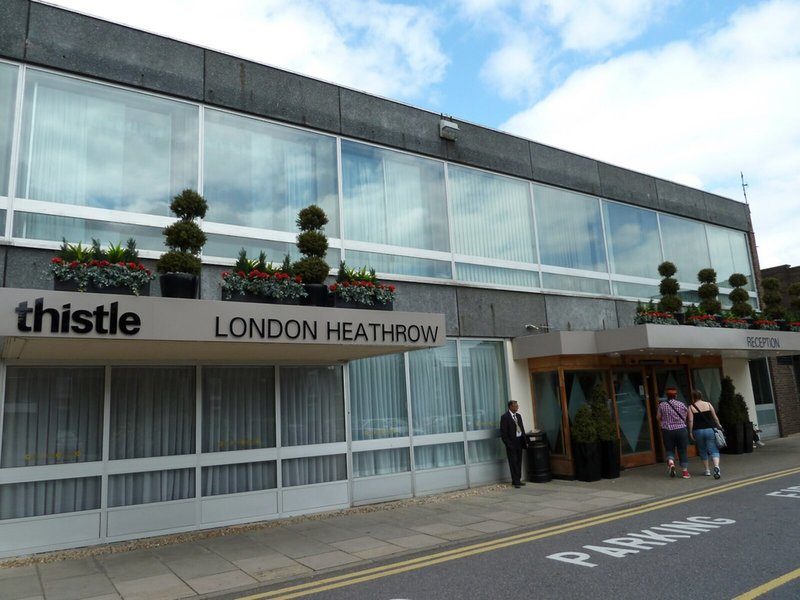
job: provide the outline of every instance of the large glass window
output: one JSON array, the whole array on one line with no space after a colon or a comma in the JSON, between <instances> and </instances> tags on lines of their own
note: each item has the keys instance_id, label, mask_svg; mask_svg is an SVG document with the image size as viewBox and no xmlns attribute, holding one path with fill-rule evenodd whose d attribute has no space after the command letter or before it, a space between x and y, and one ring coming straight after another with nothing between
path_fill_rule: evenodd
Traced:
<instances>
[{"instance_id":1,"label":"large glass window","mask_svg":"<svg viewBox=\"0 0 800 600\"><path fill-rule=\"evenodd\" d=\"M208 496L274 489L277 485L277 470L275 461L264 461L264 462L204 467L202 471L202 496Z\"/></svg>"},{"instance_id":2,"label":"large glass window","mask_svg":"<svg viewBox=\"0 0 800 600\"><path fill-rule=\"evenodd\" d=\"M344 402L342 372L341 367L329 366L310 367L281 367L281 402L281 446L291 446L330 443L345 441Z\"/></svg>"},{"instance_id":3,"label":"large glass window","mask_svg":"<svg viewBox=\"0 0 800 600\"><path fill-rule=\"evenodd\" d=\"M603 202L604 219L608 243L609 265L612 273L633 276L658 277L655 267L661 262L661 250L659 241L657 217L655 212L613 202Z\"/></svg>"},{"instance_id":4,"label":"large glass window","mask_svg":"<svg viewBox=\"0 0 800 600\"><path fill-rule=\"evenodd\" d=\"M464 447L463 442L453 442L453 443L419 446L414 448L415 470L425 470L455 466L465 464Z\"/></svg>"},{"instance_id":5,"label":"large glass window","mask_svg":"<svg viewBox=\"0 0 800 600\"><path fill-rule=\"evenodd\" d=\"M562 424L563 413L560 392L558 371L550 371L531 374L534 393L534 405L537 428L542 429L546 432L550 451L554 455L566 455L566 448L564 432Z\"/></svg>"},{"instance_id":6,"label":"large glass window","mask_svg":"<svg viewBox=\"0 0 800 600\"><path fill-rule=\"evenodd\" d=\"M461 368L463 383L467 430L496 430L499 416L506 410L508 398L503 342L485 341L461 341Z\"/></svg>"},{"instance_id":7,"label":"large glass window","mask_svg":"<svg viewBox=\"0 0 800 600\"><path fill-rule=\"evenodd\" d=\"M356 478L391 474L410 471L409 448L394 448L373 451L357 452L353 452L353 476Z\"/></svg>"},{"instance_id":8,"label":"large glass window","mask_svg":"<svg viewBox=\"0 0 800 600\"><path fill-rule=\"evenodd\" d=\"M530 263L536 263L534 230L529 183L472 169L450 165L447 170L453 222L454 252L467 255Z\"/></svg>"},{"instance_id":9,"label":"large glass window","mask_svg":"<svg viewBox=\"0 0 800 600\"><path fill-rule=\"evenodd\" d=\"M273 367L204 367L203 372L203 391L202 452L217 452L275 447L276 443L275 420L275 392L274 371Z\"/></svg>"},{"instance_id":10,"label":"large glass window","mask_svg":"<svg viewBox=\"0 0 800 600\"><path fill-rule=\"evenodd\" d=\"M748 277L747 289L754 290L754 280L749 255L746 234L740 231L732 230L714 226L706 225L711 259L711 265L717 273L717 283L724 287L729 287L728 280L731 274L740 273Z\"/></svg>"},{"instance_id":11,"label":"large glass window","mask_svg":"<svg viewBox=\"0 0 800 600\"><path fill-rule=\"evenodd\" d=\"M329 220L326 231L334 237L338 237L338 192L335 138L278 125L255 119L207 109L205 113L204 169L204 196L211 200L206 220L222 223L292 232L297 232L296 220L299 210L315 203L325 210Z\"/></svg>"},{"instance_id":12,"label":"large glass window","mask_svg":"<svg viewBox=\"0 0 800 600\"><path fill-rule=\"evenodd\" d=\"M549 187L534 185L534 198L541 256L540 261L543 265L547 265L603 272L607 271L606 258L600 212L599 201L595 198Z\"/></svg>"},{"instance_id":13,"label":"large glass window","mask_svg":"<svg viewBox=\"0 0 800 600\"><path fill-rule=\"evenodd\" d=\"M85 477L0 485L0 519L10 519L40 516L97 509L100 507L101 477Z\"/></svg>"},{"instance_id":14,"label":"large glass window","mask_svg":"<svg viewBox=\"0 0 800 600\"><path fill-rule=\"evenodd\" d=\"M337 455L297 458L282 461L282 487L289 487L347 480L346 454Z\"/></svg>"},{"instance_id":15,"label":"large glass window","mask_svg":"<svg viewBox=\"0 0 800 600\"><path fill-rule=\"evenodd\" d=\"M187 104L28 69L25 86L22 135L17 196L32 199L148 214L168 216L171 198L185 188L197 188L198 107Z\"/></svg>"},{"instance_id":16,"label":"large glass window","mask_svg":"<svg viewBox=\"0 0 800 600\"><path fill-rule=\"evenodd\" d=\"M705 229L702 223L690 220L659 214L664 253L664 259L674 263L678 271L674 277L680 281L697 283L697 274L700 270L711 266ZM659 277L657 269L658 263L652 265L652 277Z\"/></svg>"},{"instance_id":17,"label":"large glass window","mask_svg":"<svg viewBox=\"0 0 800 600\"><path fill-rule=\"evenodd\" d=\"M108 506L113 507L179 500L195 497L195 469L189 468L151 472L110 475L108 487Z\"/></svg>"},{"instance_id":18,"label":"large glass window","mask_svg":"<svg viewBox=\"0 0 800 600\"><path fill-rule=\"evenodd\" d=\"M349 379L351 410L351 427L353 440L362 440L408 436L409 432L408 424L404 358L402 353L353 361L349 366Z\"/></svg>"},{"instance_id":19,"label":"large glass window","mask_svg":"<svg viewBox=\"0 0 800 600\"><path fill-rule=\"evenodd\" d=\"M63 368L10 366L7 371L6 390L3 421L2 456L0 467L15 467L97 461L101 459L104 371L102 367L71 367Z\"/></svg>"},{"instance_id":20,"label":"large glass window","mask_svg":"<svg viewBox=\"0 0 800 600\"><path fill-rule=\"evenodd\" d=\"M8 196L8 187L10 172L10 158L12 142L17 77L19 69L15 66L0 63L0 196Z\"/></svg>"},{"instance_id":21,"label":"large glass window","mask_svg":"<svg viewBox=\"0 0 800 600\"><path fill-rule=\"evenodd\" d=\"M110 460L191 454L195 452L195 369L191 367L116 367L112 369L111 386ZM130 480L135 484L138 480L134 477ZM143 474L145 479L151 475Z\"/></svg>"},{"instance_id":22,"label":"large glass window","mask_svg":"<svg viewBox=\"0 0 800 600\"><path fill-rule=\"evenodd\" d=\"M445 346L409 353L411 394L414 434L422 435L457 432L462 431L462 419L459 395L459 380L457 362L456 341L450 341Z\"/></svg>"},{"instance_id":23,"label":"large glass window","mask_svg":"<svg viewBox=\"0 0 800 600\"><path fill-rule=\"evenodd\" d=\"M342 145L343 217L345 238L350 240L441 251L449 251L449 241L443 163L343 140Z\"/></svg>"}]
</instances>

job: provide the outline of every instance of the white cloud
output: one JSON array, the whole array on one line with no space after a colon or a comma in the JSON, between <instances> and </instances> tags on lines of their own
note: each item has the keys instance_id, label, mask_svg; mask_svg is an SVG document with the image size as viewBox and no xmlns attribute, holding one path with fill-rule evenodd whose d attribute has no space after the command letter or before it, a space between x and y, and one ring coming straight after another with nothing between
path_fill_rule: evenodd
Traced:
<instances>
[{"instance_id":1,"label":"white cloud","mask_svg":"<svg viewBox=\"0 0 800 600\"><path fill-rule=\"evenodd\" d=\"M323 0L232 0L223 3L216 0L140 0L135 3L100 0L53 0L55 4L156 33L376 94L398 98L412 98L443 78L448 61L440 46L437 33L440 25L434 10L373 0L357 0L330 2Z\"/></svg>"},{"instance_id":2,"label":"white cloud","mask_svg":"<svg viewBox=\"0 0 800 600\"><path fill-rule=\"evenodd\" d=\"M795 114L800 102L800 43L795 33L800 29L800 2L776 1L738 12L724 28L694 43L676 43L655 51L631 53L576 72L542 101L511 118L501 128L535 140L741 200L740 171L749 179L748 193L762 266L787 263L800 264L800 250L794 241L800 225L796 196L800 179L800 121Z\"/></svg>"},{"instance_id":3,"label":"white cloud","mask_svg":"<svg viewBox=\"0 0 800 600\"><path fill-rule=\"evenodd\" d=\"M588 2L581 0L545 0L546 12L550 24L558 29L564 48L569 50L586 51L595 51L622 44L638 37L650 24L652 19L663 13L676 0L595 0Z\"/></svg>"}]
</instances>

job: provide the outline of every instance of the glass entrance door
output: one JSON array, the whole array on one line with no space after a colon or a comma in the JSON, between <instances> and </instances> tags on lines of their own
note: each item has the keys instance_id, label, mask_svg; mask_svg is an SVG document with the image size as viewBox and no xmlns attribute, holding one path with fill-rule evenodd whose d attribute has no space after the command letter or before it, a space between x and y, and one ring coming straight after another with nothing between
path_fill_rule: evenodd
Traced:
<instances>
[{"instance_id":1,"label":"glass entrance door","mask_svg":"<svg viewBox=\"0 0 800 600\"><path fill-rule=\"evenodd\" d=\"M653 439L653 433L648 406L648 390L645 382L644 371L640 368L613 370L613 379L614 396L619 427L621 455L621 463L623 467L631 467L654 463L655 457Z\"/></svg>"}]
</instances>

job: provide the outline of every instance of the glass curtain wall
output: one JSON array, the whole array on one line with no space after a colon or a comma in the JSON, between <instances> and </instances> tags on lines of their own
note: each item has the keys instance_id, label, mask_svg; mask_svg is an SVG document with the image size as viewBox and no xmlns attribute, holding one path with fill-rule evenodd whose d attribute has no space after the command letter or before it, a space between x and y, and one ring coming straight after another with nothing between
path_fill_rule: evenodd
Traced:
<instances>
[{"instance_id":1,"label":"glass curtain wall","mask_svg":"<svg viewBox=\"0 0 800 600\"><path fill-rule=\"evenodd\" d=\"M198 187L198 108L192 105L28 69L24 89L22 128L16 196L22 198L150 215L170 216L169 205L172 197L183 189ZM18 217L27 221L24 230L28 238L59 240L63 238L85 240L87 232L79 230L62 231L50 217L26 213Z\"/></svg>"},{"instance_id":2,"label":"glass curtain wall","mask_svg":"<svg viewBox=\"0 0 800 600\"><path fill-rule=\"evenodd\" d=\"M0 197L8 196L9 192L8 186L10 177L12 140L16 95L16 88L19 68L12 65L0 63ZM0 230L0 235L4 235L6 230Z\"/></svg>"},{"instance_id":3,"label":"glass curtain wall","mask_svg":"<svg viewBox=\"0 0 800 600\"><path fill-rule=\"evenodd\" d=\"M162 218L170 218L170 199L184 188L202 189L209 202L207 256L233 259L243 246L253 255L264 248L275 263L294 250L295 218L300 208L317 202L329 214L328 236L342 239L349 265L374 267L382 276L402 275L464 281L492 286L565 291L646 299L657 295L659 261L674 261L686 300L692 300L698 270L712 266L723 288L731 272L745 273L754 289L746 233L485 171L341 139L341 166L337 166L337 137L126 89L29 68L25 69L19 148L12 152L12 134L19 66L0 63L0 202L11 192L16 199L11 228L14 237L48 242L135 239L140 250L163 251ZM330 265L338 263L338 241L329 254ZM9 190L11 168L17 172L15 191ZM64 217L64 204L74 207L73 215ZM197 171L202 143L202 173ZM5 218L5 207L0 206L0 222Z\"/></svg>"}]
</instances>

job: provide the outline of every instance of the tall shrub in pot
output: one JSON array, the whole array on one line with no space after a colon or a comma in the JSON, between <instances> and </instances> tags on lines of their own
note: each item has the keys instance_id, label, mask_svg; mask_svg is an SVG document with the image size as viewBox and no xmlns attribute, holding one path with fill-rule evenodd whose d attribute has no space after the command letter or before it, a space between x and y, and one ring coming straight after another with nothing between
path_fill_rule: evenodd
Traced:
<instances>
[{"instance_id":1,"label":"tall shrub in pot","mask_svg":"<svg viewBox=\"0 0 800 600\"><path fill-rule=\"evenodd\" d=\"M308 305L324 306L328 305L328 290L324 282L330 271L330 267L325 259L328 248L328 239L324 232L324 227L329 221L323 209L316 205L311 205L300 210L296 222L301 232L297 237L297 247L303 257L294 263L293 268L295 273L301 276L308 295L305 301Z\"/></svg>"},{"instance_id":2,"label":"tall shrub in pot","mask_svg":"<svg viewBox=\"0 0 800 600\"><path fill-rule=\"evenodd\" d=\"M590 404L591 410L595 423L600 446L601 464L601 477L606 478L618 478L620 474L620 443L616 425L610 407L610 399L603 383L598 383L593 387Z\"/></svg>"},{"instance_id":3,"label":"tall shrub in pot","mask_svg":"<svg viewBox=\"0 0 800 600\"><path fill-rule=\"evenodd\" d=\"M177 221L163 230L169 250L157 260L156 269L161 274L160 279L162 297L197 298L199 276L202 268L200 253L207 237L195 220L205 218L208 207L206 200L198 193L190 189L186 189L174 197L169 209L178 217Z\"/></svg>"},{"instance_id":4,"label":"tall shrub in pot","mask_svg":"<svg viewBox=\"0 0 800 600\"><path fill-rule=\"evenodd\" d=\"M576 411L571 428L571 436L575 477L581 481L596 481L601 479L602 469L599 447L599 440L596 422L589 404L585 404Z\"/></svg>"}]
</instances>

